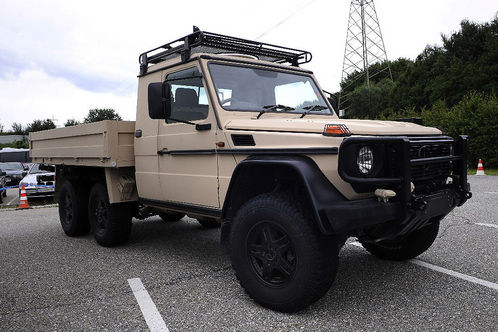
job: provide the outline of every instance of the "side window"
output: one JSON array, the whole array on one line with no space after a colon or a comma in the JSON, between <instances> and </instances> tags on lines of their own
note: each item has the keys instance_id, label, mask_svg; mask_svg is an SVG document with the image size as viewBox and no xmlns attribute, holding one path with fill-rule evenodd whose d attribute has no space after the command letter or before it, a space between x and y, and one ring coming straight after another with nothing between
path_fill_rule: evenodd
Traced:
<instances>
[{"instance_id":1,"label":"side window","mask_svg":"<svg viewBox=\"0 0 498 332\"><path fill-rule=\"evenodd\" d=\"M202 81L196 67L185 70L168 75L165 79L173 79L170 83L172 95L172 105L171 118L186 121L193 121L205 119L208 115L208 100L205 89L202 84Z\"/></svg>"}]
</instances>

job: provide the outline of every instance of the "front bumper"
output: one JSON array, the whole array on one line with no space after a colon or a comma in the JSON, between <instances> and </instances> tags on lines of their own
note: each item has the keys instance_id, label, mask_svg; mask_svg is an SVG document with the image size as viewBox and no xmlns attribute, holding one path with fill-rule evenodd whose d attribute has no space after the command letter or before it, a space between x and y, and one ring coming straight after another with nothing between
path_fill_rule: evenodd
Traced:
<instances>
[{"instance_id":1,"label":"front bumper","mask_svg":"<svg viewBox=\"0 0 498 332\"><path fill-rule=\"evenodd\" d=\"M25 188L26 194L29 197L42 197L53 196L55 191L54 188L50 187L41 187L39 188Z\"/></svg>"},{"instance_id":2,"label":"front bumper","mask_svg":"<svg viewBox=\"0 0 498 332\"><path fill-rule=\"evenodd\" d=\"M456 207L462 204L466 200L461 193L454 189L443 189L428 195L414 195L410 203L410 207L406 208L401 201L387 203L381 202L376 199L364 199L352 201L336 202L324 211L328 225L329 233L350 234L362 234L366 229L370 229L369 235L377 239L381 238L386 239L395 237L406 234L425 225L432 220L446 215Z\"/></svg>"},{"instance_id":3,"label":"front bumper","mask_svg":"<svg viewBox=\"0 0 498 332\"><path fill-rule=\"evenodd\" d=\"M368 231L369 236L377 240L393 238L410 232L425 225L435 219L445 216L455 207L464 204L471 196L470 187L467 181L467 137L461 135L456 141L448 137L424 138L410 139L406 137L352 137L344 140L339 151L339 174L346 181L352 184L355 189L361 192L371 192L379 188L392 190L396 192L396 196L386 203L374 198L349 201L348 200L332 202L320 213L322 217L322 228L328 233L353 234L363 234ZM354 174L351 155L347 150L353 146L373 145L388 162L383 165L384 169L377 173L383 176L367 177ZM451 145L448 155L426 156L410 156L410 149L415 144L429 151L432 145ZM412 182L415 178L414 172L419 178L421 173L415 173L420 165L429 171L425 175L424 181L431 183L430 175L439 180L421 192L412 192ZM449 167L443 172L435 168L436 174L428 165L439 165L443 164ZM451 182L447 183L446 177L452 178Z\"/></svg>"}]
</instances>

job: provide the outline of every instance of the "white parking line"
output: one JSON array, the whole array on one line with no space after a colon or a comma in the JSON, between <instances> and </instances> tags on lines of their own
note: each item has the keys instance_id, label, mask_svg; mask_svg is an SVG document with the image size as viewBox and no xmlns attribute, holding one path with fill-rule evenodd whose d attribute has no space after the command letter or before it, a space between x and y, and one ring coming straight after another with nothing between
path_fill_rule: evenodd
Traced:
<instances>
[{"instance_id":1,"label":"white parking line","mask_svg":"<svg viewBox=\"0 0 498 332\"><path fill-rule=\"evenodd\" d=\"M444 268L422 261L418 259L412 259L408 262L445 274L464 280L477 284L490 288L494 290L498 291L498 284L481 279L463 274L461 273ZM356 241L348 244L363 248L362 244Z\"/></svg>"},{"instance_id":2,"label":"white parking line","mask_svg":"<svg viewBox=\"0 0 498 332\"><path fill-rule=\"evenodd\" d=\"M15 200L19 198L16 196L5 205L11 205L11 203Z\"/></svg>"},{"instance_id":3,"label":"white parking line","mask_svg":"<svg viewBox=\"0 0 498 332\"><path fill-rule=\"evenodd\" d=\"M486 192L483 193L492 194L498 194L498 192L490 191Z\"/></svg>"},{"instance_id":4,"label":"white parking line","mask_svg":"<svg viewBox=\"0 0 498 332\"><path fill-rule=\"evenodd\" d=\"M151 298L149 294L142 283L140 278L127 279L142 312L146 322L151 332L160 331L167 332L169 331L164 321Z\"/></svg>"},{"instance_id":5,"label":"white parking line","mask_svg":"<svg viewBox=\"0 0 498 332\"><path fill-rule=\"evenodd\" d=\"M498 229L498 225L494 224L482 223L474 223L474 224L487 227L496 228Z\"/></svg>"}]
</instances>

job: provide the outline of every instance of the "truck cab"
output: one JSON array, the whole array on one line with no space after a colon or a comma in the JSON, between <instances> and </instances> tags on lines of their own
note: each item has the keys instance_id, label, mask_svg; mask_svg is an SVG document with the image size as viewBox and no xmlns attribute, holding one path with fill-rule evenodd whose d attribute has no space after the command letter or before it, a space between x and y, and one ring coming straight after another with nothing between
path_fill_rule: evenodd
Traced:
<instances>
[{"instance_id":1,"label":"truck cab","mask_svg":"<svg viewBox=\"0 0 498 332\"><path fill-rule=\"evenodd\" d=\"M440 222L448 213L471 197L470 188L467 182L466 137L450 138L437 129L406 122L340 119L311 72L299 66L312 60L310 52L206 32L195 29L191 34L141 54L136 121L131 133L132 123L91 125L33 134L31 152L35 161L57 164L58 193L61 223L67 235L76 236L92 230L98 243L107 247L125 243L131 231L132 217L144 217L157 214L165 221L176 221L187 215L210 227L221 226L221 240L229 254L237 277L242 286L255 301L274 310L289 312L300 310L320 298L330 287L337 271L338 253L348 237L356 237L369 252L384 259L403 260L417 256L429 248L437 236ZM78 156L73 148L62 154L60 150L75 139L57 143L57 133L67 138L77 131L80 135L105 132L102 153L82 148Z\"/></svg>"}]
</instances>

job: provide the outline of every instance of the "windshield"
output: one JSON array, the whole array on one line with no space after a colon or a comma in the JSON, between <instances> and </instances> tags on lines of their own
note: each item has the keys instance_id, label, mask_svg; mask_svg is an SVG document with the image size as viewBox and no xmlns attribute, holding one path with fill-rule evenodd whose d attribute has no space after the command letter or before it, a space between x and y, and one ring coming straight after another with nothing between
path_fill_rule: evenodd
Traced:
<instances>
[{"instance_id":1,"label":"windshield","mask_svg":"<svg viewBox=\"0 0 498 332\"><path fill-rule=\"evenodd\" d=\"M21 163L13 162L5 162L7 163L2 163L0 164L0 168L5 171L6 170L24 170L24 169Z\"/></svg>"},{"instance_id":2,"label":"windshield","mask_svg":"<svg viewBox=\"0 0 498 332\"><path fill-rule=\"evenodd\" d=\"M40 168L41 164L34 164L31 168L29 172L29 174L44 173L51 172L55 172L55 168L56 167L52 166L45 165L42 167L43 169Z\"/></svg>"},{"instance_id":3,"label":"windshield","mask_svg":"<svg viewBox=\"0 0 498 332\"><path fill-rule=\"evenodd\" d=\"M276 71L229 65L209 64L210 71L219 100L221 106L227 111L264 111L319 114L332 114L332 110L328 106L311 77L304 75L292 74Z\"/></svg>"}]
</instances>

